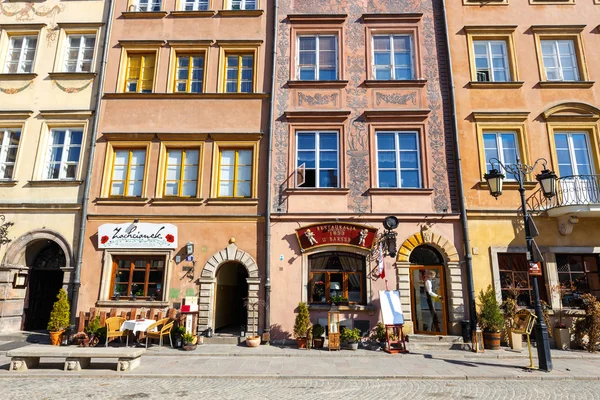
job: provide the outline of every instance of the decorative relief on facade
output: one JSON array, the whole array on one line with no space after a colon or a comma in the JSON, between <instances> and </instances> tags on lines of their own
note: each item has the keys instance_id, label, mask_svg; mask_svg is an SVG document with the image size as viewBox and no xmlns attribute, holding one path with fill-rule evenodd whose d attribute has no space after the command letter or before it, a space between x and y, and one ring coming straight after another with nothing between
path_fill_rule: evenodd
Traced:
<instances>
[{"instance_id":1,"label":"decorative relief on facade","mask_svg":"<svg viewBox=\"0 0 600 400\"><path fill-rule=\"evenodd\" d=\"M0 92L6 94L10 95L19 93L25 90L31 86L34 82L35 81L31 80L29 82L24 85L20 87L12 88L6 88L0 87Z\"/></svg>"},{"instance_id":2,"label":"decorative relief on facade","mask_svg":"<svg viewBox=\"0 0 600 400\"><path fill-rule=\"evenodd\" d=\"M66 87L62 85L57 81L53 79L53 84L59 89L64 92L69 94L78 93L83 91L89 87L93 82L93 78L86 83L82 86L78 87Z\"/></svg>"},{"instance_id":3,"label":"decorative relief on facade","mask_svg":"<svg viewBox=\"0 0 600 400\"><path fill-rule=\"evenodd\" d=\"M389 104L403 105L407 105L410 100L411 105L416 105L416 92L413 92L405 94L395 93L390 94L386 94L379 92L375 92L375 102L377 106L381 105L382 103Z\"/></svg>"},{"instance_id":4,"label":"decorative relief on facade","mask_svg":"<svg viewBox=\"0 0 600 400\"><path fill-rule=\"evenodd\" d=\"M53 23L56 15L65 10L67 5L63 4L57 4L53 6L39 6L32 2L29 2L24 5L4 5L0 2L0 13L5 16L10 17L14 17L18 21L32 21L35 16L51 18Z\"/></svg>"},{"instance_id":5,"label":"decorative relief on facade","mask_svg":"<svg viewBox=\"0 0 600 400\"><path fill-rule=\"evenodd\" d=\"M304 106L327 105L331 104L334 106L338 106L338 94L334 93L329 95L325 95L320 93L313 95L309 95L304 93L298 92L298 106Z\"/></svg>"}]
</instances>

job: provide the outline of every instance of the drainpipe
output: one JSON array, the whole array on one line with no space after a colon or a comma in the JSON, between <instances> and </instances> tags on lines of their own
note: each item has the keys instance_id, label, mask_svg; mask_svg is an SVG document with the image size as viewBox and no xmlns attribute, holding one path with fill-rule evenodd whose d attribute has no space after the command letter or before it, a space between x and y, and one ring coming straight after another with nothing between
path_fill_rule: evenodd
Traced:
<instances>
[{"instance_id":1,"label":"drainpipe","mask_svg":"<svg viewBox=\"0 0 600 400\"><path fill-rule=\"evenodd\" d=\"M77 313L77 306L81 281L81 275L82 261L88 210L88 205L93 163L96 144L102 94L104 87L104 76L113 16L114 8L114 4L112 0L106 0L108 4L109 10L103 46L103 52L99 71L98 73L99 85L94 115L94 119L90 143L90 147L82 202L81 222L79 232L76 259L75 275L73 283L73 287L71 313L71 324L75 324Z\"/></svg>"},{"instance_id":2,"label":"drainpipe","mask_svg":"<svg viewBox=\"0 0 600 400\"><path fill-rule=\"evenodd\" d=\"M476 310L474 286L471 249L465 202L463 181L460 150L458 135L458 126L455 102L455 90L450 48L450 42L447 18L446 5L446 1L442 0L442 14L444 22L446 49L448 64L448 82L450 98L451 116L453 124L453 140L456 168L457 191L460 211L460 220L461 222L465 256L467 281L467 300L469 308L469 312L471 331L474 331L476 327Z\"/></svg>"},{"instance_id":3,"label":"drainpipe","mask_svg":"<svg viewBox=\"0 0 600 400\"><path fill-rule=\"evenodd\" d=\"M278 0L273 0L273 35L272 56L271 89L269 109L269 125L267 137L268 152L267 157L268 170L267 173L267 190L265 220L265 237L266 235L265 248L265 309L264 332L270 342L270 304L271 290L270 271L271 263L270 259L271 231L271 203L272 155L272 139L274 119L274 101L276 77L277 53L278 17Z\"/></svg>"}]
</instances>

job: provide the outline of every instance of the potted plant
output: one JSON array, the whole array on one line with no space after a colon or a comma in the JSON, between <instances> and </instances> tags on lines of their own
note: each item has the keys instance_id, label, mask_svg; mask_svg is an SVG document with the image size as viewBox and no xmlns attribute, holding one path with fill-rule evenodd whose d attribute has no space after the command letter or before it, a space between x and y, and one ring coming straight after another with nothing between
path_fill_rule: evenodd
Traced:
<instances>
[{"instance_id":1,"label":"potted plant","mask_svg":"<svg viewBox=\"0 0 600 400\"><path fill-rule=\"evenodd\" d=\"M184 326L180 325L179 326L171 331L172 338L174 339L175 347L177 348L181 348L183 343L182 336L186 333L185 328Z\"/></svg>"},{"instance_id":2,"label":"potted plant","mask_svg":"<svg viewBox=\"0 0 600 400\"><path fill-rule=\"evenodd\" d=\"M264 307L264 301L258 299L244 298L244 305L248 311L252 313L252 316L249 335L246 338L246 345L249 347L258 347L261 343L261 337L258 333L258 330L256 314L257 310L261 307Z\"/></svg>"},{"instance_id":3,"label":"potted plant","mask_svg":"<svg viewBox=\"0 0 600 400\"><path fill-rule=\"evenodd\" d=\"M300 302L298 306L298 313L296 316L293 331L296 338L298 348L303 349L307 347L307 339L308 331L310 327L310 321L308 308L306 303Z\"/></svg>"},{"instance_id":4,"label":"potted plant","mask_svg":"<svg viewBox=\"0 0 600 400\"><path fill-rule=\"evenodd\" d=\"M371 340L376 342L378 344L379 348L381 348L385 349L387 344L386 331L385 326L382 322L378 322L376 326L373 330L371 334Z\"/></svg>"},{"instance_id":5,"label":"potted plant","mask_svg":"<svg viewBox=\"0 0 600 400\"><path fill-rule=\"evenodd\" d=\"M341 341L346 344L344 345L349 349L354 350L358 350L358 344L361 338L361 333L360 329L356 328L351 329L347 328L342 330L340 337Z\"/></svg>"},{"instance_id":6,"label":"potted plant","mask_svg":"<svg viewBox=\"0 0 600 400\"><path fill-rule=\"evenodd\" d=\"M53 306L47 328L50 332L51 345L58 346L62 343L62 335L65 329L69 326L70 318L70 307L67 296L67 292L61 288L57 296L57 299Z\"/></svg>"},{"instance_id":7,"label":"potted plant","mask_svg":"<svg viewBox=\"0 0 600 400\"><path fill-rule=\"evenodd\" d=\"M87 335L88 339L87 346L91 347L95 347L99 342L101 328L99 315L95 317L95 318L91 320L85 328L84 331Z\"/></svg>"},{"instance_id":8,"label":"potted plant","mask_svg":"<svg viewBox=\"0 0 600 400\"><path fill-rule=\"evenodd\" d=\"M559 284L550 286L550 291L551 295L558 295L559 301L558 320L555 322L553 330L553 335L557 349L566 350L570 349L571 333L569 328L563 322L563 302L566 295L572 293L576 290L576 286L572 282L568 281Z\"/></svg>"},{"instance_id":9,"label":"potted plant","mask_svg":"<svg viewBox=\"0 0 600 400\"><path fill-rule=\"evenodd\" d=\"M317 324L313 325L312 329L313 339L313 347L318 349L322 349L324 345L324 340L326 339L322 336L325 332L325 328L321 325L317 323Z\"/></svg>"},{"instance_id":10,"label":"potted plant","mask_svg":"<svg viewBox=\"0 0 600 400\"><path fill-rule=\"evenodd\" d=\"M592 294L588 293L581 296L585 309L585 316L577 320L575 324L575 340L578 345L588 351L593 353L597 351L600 345L600 301Z\"/></svg>"},{"instance_id":11,"label":"potted plant","mask_svg":"<svg viewBox=\"0 0 600 400\"><path fill-rule=\"evenodd\" d=\"M502 304L501 308L503 312L504 318L504 332L503 330L504 341L509 344L512 349L518 351L522 350L522 334L512 333L512 327L514 319L518 310L518 306L516 300L513 298L507 298Z\"/></svg>"},{"instance_id":12,"label":"potted plant","mask_svg":"<svg viewBox=\"0 0 600 400\"><path fill-rule=\"evenodd\" d=\"M182 348L186 351L192 351L196 349L197 347L197 343L198 339L197 336L196 336L191 333L184 333L182 337L183 344Z\"/></svg>"},{"instance_id":13,"label":"potted plant","mask_svg":"<svg viewBox=\"0 0 600 400\"><path fill-rule=\"evenodd\" d=\"M490 284L486 291L481 290L479 295L480 309L478 317L478 323L483 330L484 344L484 348L492 350L500 350L500 344L501 330L504 324L504 320L497 300L495 291Z\"/></svg>"}]
</instances>

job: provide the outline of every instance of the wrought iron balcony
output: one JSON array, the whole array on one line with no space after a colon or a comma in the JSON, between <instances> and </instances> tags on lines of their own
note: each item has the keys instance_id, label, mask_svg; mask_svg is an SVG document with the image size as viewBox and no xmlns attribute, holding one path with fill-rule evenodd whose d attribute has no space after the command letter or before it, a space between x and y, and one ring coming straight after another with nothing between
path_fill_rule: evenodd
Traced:
<instances>
[{"instance_id":1,"label":"wrought iron balcony","mask_svg":"<svg viewBox=\"0 0 600 400\"><path fill-rule=\"evenodd\" d=\"M535 192L527 201L529 209L534 212L547 212L550 217L557 217L569 214L576 214L581 217L592 216L600 216L600 175L575 175L571 176L562 177L557 180L557 193L555 197L548 199L543 196L541 189Z\"/></svg>"}]
</instances>

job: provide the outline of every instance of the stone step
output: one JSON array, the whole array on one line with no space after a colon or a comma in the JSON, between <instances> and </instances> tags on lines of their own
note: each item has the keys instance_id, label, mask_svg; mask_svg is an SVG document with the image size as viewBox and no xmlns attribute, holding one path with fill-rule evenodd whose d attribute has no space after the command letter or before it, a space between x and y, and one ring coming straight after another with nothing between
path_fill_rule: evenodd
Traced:
<instances>
[{"instance_id":1,"label":"stone step","mask_svg":"<svg viewBox=\"0 0 600 400\"><path fill-rule=\"evenodd\" d=\"M460 342L461 343L435 342L410 342L406 343L407 349L411 352L415 352L427 350L462 350L471 351L471 345Z\"/></svg>"},{"instance_id":2,"label":"stone step","mask_svg":"<svg viewBox=\"0 0 600 400\"><path fill-rule=\"evenodd\" d=\"M445 343L450 344L459 343L463 343L463 339L462 336L447 336L437 335L415 334L408 334L408 342L414 342L437 343Z\"/></svg>"},{"instance_id":3,"label":"stone step","mask_svg":"<svg viewBox=\"0 0 600 400\"><path fill-rule=\"evenodd\" d=\"M239 344L244 341L245 343L245 338L241 338L237 336L223 335L224 336L217 335L213 335L213 337L204 337L204 343L207 344L216 344L231 345L235 345Z\"/></svg>"}]
</instances>

